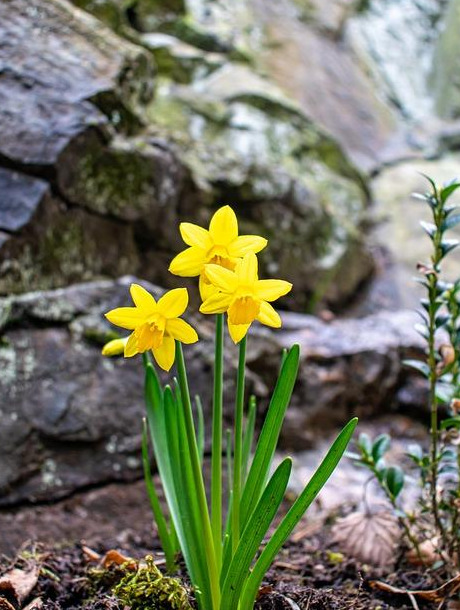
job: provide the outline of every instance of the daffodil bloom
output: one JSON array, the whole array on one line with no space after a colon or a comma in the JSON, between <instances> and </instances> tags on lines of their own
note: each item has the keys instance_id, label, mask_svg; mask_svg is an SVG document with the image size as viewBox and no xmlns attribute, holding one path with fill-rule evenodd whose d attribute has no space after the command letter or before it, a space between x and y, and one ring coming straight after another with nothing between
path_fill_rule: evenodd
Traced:
<instances>
[{"instance_id":1,"label":"daffodil bloom","mask_svg":"<svg viewBox=\"0 0 460 610\"><path fill-rule=\"evenodd\" d=\"M228 329L233 340L236 344L245 336L252 322L256 320L270 327L278 328L282 325L280 317L270 303L287 294L292 289L292 284L286 281L274 279L258 280L258 262L255 254L251 253L245 255L243 259L238 262L234 271L225 268L214 264L205 265L205 272L208 279L219 291L212 295L199 307L202 313L211 314L228 312Z\"/></svg>"},{"instance_id":2,"label":"daffodil bloom","mask_svg":"<svg viewBox=\"0 0 460 610\"><path fill-rule=\"evenodd\" d=\"M208 230L195 224L184 222L179 225L182 238L189 247L174 258L170 264L169 271L176 275L186 277L200 276L199 286L201 296L204 301L216 291L204 274L205 265L209 263L221 266L230 270L234 270L238 261L248 253L258 253L268 244L266 239L256 235L238 235L238 222L234 211L227 205L217 210L211 219Z\"/></svg>"},{"instance_id":3,"label":"daffodil bloom","mask_svg":"<svg viewBox=\"0 0 460 610\"><path fill-rule=\"evenodd\" d=\"M134 303L135 307L123 307L112 310L106 314L106 318L112 323L123 328L133 331L126 341L124 348L124 356L129 357L151 350L156 361L162 369L169 371L175 360L175 340L188 344L194 343L199 340L196 331L180 317L184 313L188 303L188 293L186 288L178 288L165 293L157 302L153 296L140 285L132 284L130 288L130 293Z\"/></svg>"},{"instance_id":4,"label":"daffodil bloom","mask_svg":"<svg viewBox=\"0 0 460 610\"><path fill-rule=\"evenodd\" d=\"M119 355L124 354L125 347L129 338L127 337L123 338L120 338L112 340L105 344L102 349L102 355L110 357Z\"/></svg>"}]
</instances>

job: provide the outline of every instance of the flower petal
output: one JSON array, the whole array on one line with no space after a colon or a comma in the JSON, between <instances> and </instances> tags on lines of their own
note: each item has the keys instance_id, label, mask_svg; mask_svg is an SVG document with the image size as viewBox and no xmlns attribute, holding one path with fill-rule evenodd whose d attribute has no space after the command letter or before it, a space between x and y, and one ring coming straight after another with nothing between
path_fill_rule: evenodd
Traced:
<instances>
[{"instance_id":1,"label":"flower petal","mask_svg":"<svg viewBox=\"0 0 460 610\"><path fill-rule=\"evenodd\" d=\"M228 308L232 300L232 296L221 292L217 292L206 300L200 307L200 312L205 314L224 313Z\"/></svg>"},{"instance_id":2,"label":"flower petal","mask_svg":"<svg viewBox=\"0 0 460 610\"><path fill-rule=\"evenodd\" d=\"M207 299L215 294L219 291L217 287L210 283L206 278L204 272L200 274L199 283L199 290L201 299L204 303Z\"/></svg>"},{"instance_id":3,"label":"flower petal","mask_svg":"<svg viewBox=\"0 0 460 610\"><path fill-rule=\"evenodd\" d=\"M272 279L262 280L257 281L255 288L256 293L259 298L266 301L273 301L288 293L292 288L292 283L282 280Z\"/></svg>"},{"instance_id":4,"label":"flower petal","mask_svg":"<svg viewBox=\"0 0 460 610\"><path fill-rule=\"evenodd\" d=\"M175 356L175 341L173 337L164 335L162 344L157 348L152 350L153 355L157 363L163 370L168 371L170 370L174 362Z\"/></svg>"},{"instance_id":5,"label":"flower petal","mask_svg":"<svg viewBox=\"0 0 460 610\"><path fill-rule=\"evenodd\" d=\"M238 223L235 213L231 207L227 205L216 211L210 222L209 231L212 241L216 244L226 246L236 239L238 235Z\"/></svg>"},{"instance_id":6,"label":"flower petal","mask_svg":"<svg viewBox=\"0 0 460 610\"><path fill-rule=\"evenodd\" d=\"M242 260L238 264L236 270L235 270L240 284L248 285L250 286L258 280L258 263L256 255L253 253L249 253L244 256Z\"/></svg>"},{"instance_id":7,"label":"flower petal","mask_svg":"<svg viewBox=\"0 0 460 610\"><path fill-rule=\"evenodd\" d=\"M230 255L234 257L243 257L250 252L257 253L264 249L268 243L266 238L255 235L243 235L238 237L231 243L227 247Z\"/></svg>"},{"instance_id":8,"label":"flower petal","mask_svg":"<svg viewBox=\"0 0 460 610\"><path fill-rule=\"evenodd\" d=\"M208 280L216 287L220 290L227 293L233 293L237 289L238 283L238 278L234 272L219 265L211 264L205 265L205 274Z\"/></svg>"},{"instance_id":9,"label":"flower petal","mask_svg":"<svg viewBox=\"0 0 460 610\"><path fill-rule=\"evenodd\" d=\"M124 356L127 357L132 357L140 352L138 351L137 338L135 334L136 333L132 333L129 337L126 343L124 350Z\"/></svg>"},{"instance_id":10,"label":"flower petal","mask_svg":"<svg viewBox=\"0 0 460 610\"><path fill-rule=\"evenodd\" d=\"M171 262L168 270L173 274L184 277L191 277L199 275L203 269L206 262L206 253L203 249L193 246L178 254Z\"/></svg>"},{"instance_id":11,"label":"flower petal","mask_svg":"<svg viewBox=\"0 0 460 610\"><path fill-rule=\"evenodd\" d=\"M186 288L177 288L165 293L159 300L157 305L158 307L158 312L168 319L176 318L182 315L186 309L188 304L188 292Z\"/></svg>"},{"instance_id":12,"label":"flower petal","mask_svg":"<svg viewBox=\"0 0 460 610\"><path fill-rule=\"evenodd\" d=\"M128 336L124 338L120 338L112 340L106 343L103 347L101 352L103 356L109 356L107 357L123 354L128 340Z\"/></svg>"},{"instance_id":13,"label":"flower petal","mask_svg":"<svg viewBox=\"0 0 460 610\"><path fill-rule=\"evenodd\" d=\"M212 245L212 241L210 236L209 231L197 225L191 223L185 222L180 223L180 231L183 241L188 245L193 247L194 246L204 250L208 250Z\"/></svg>"},{"instance_id":14,"label":"flower petal","mask_svg":"<svg viewBox=\"0 0 460 610\"><path fill-rule=\"evenodd\" d=\"M157 305L155 299L146 289L141 286L137 284L131 284L130 289L130 293L134 303L147 317L156 311Z\"/></svg>"},{"instance_id":15,"label":"flower petal","mask_svg":"<svg viewBox=\"0 0 460 610\"><path fill-rule=\"evenodd\" d=\"M186 344L190 344L194 343L198 341L198 335L194 328L184 320L179 318L175 318L177 319L168 320L166 326L166 333L170 335L175 339L181 342Z\"/></svg>"},{"instance_id":16,"label":"flower petal","mask_svg":"<svg viewBox=\"0 0 460 610\"><path fill-rule=\"evenodd\" d=\"M252 324L240 324L236 325L231 323L228 318L228 327L229 333L231 337L235 344L240 342L247 333L251 325Z\"/></svg>"},{"instance_id":17,"label":"flower petal","mask_svg":"<svg viewBox=\"0 0 460 610\"><path fill-rule=\"evenodd\" d=\"M145 322L145 315L142 311L135 307L121 307L110 311L104 316L113 324L129 330L132 330L141 325Z\"/></svg>"},{"instance_id":18,"label":"flower petal","mask_svg":"<svg viewBox=\"0 0 460 610\"><path fill-rule=\"evenodd\" d=\"M265 325L275 328L281 328L281 319L279 315L272 306L267 301L262 301L257 319L260 322Z\"/></svg>"}]
</instances>

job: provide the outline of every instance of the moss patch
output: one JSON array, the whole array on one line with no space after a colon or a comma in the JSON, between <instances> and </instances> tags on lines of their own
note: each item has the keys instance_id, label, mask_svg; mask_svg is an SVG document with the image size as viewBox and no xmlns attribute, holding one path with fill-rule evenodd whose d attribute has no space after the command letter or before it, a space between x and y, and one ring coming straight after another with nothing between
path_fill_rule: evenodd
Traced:
<instances>
[{"instance_id":1,"label":"moss patch","mask_svg":"<svg viewBox=\"0 0 460 610\"><path fill-rule=\"evenodd\" d=\"M183 587L178 579L163 575L156 566L152 557L147 555L144 565L140 564L135 572L128 572L114 589L114 593L122 602L133 610L191 610L187 590Z\"/></svg>"}]
</instances>

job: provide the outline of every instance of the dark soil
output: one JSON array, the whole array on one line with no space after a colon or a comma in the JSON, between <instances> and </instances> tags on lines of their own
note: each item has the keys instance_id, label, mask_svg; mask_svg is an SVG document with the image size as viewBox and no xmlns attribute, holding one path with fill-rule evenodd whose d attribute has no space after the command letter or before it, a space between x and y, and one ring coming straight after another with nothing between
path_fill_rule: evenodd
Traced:
<instances>
[{"instance_id":1,"label":"dark soil","mask_svg":"<svg viewBox=\"0 0 460 610\"><path fill-rule=\"evenodd\" d=\"M283 550L267 575L266 582L261 590L255 610L286 610L298 608L302 610L412 610L416 607L406 595L390 595L373 589L371 585L373 579L378 578L395 586L410 589L431 589L441 584L435 578L425 573L411 569L384 576L367 567L333 554L322 548L321 534L292 543ZM102 569L96 560L91 560L80 544L59 549L53 548L35 547L24 549L14 561L4 558L1 564L1 573L7 573L13 566L25 569L38 562L40 566L40 573L37 584L22 606L24 608L31 599L41 598L45 610L128 610L112 593L112 589L120 580L126 569L116 565ZM141 548L131 548L131 557L141 558L148 552L153 552L161 568L162 556L159 550ZM441 607L417 600L419 610ZM100 546L97 550L100 554L107 550ZM2 608L2 595L0 590L0 608ZM160 606L166 610L170 606Z\"/></svg>"},{"instance_id":2,"label":"dark soil","mask_svg":"<svg viewBox=\"0 0 460 610\"><path fill-rule=\"evenodd\" d=\"M83 551L84 543L102 556L109 549L119 549L125 556L140 558L152 553L161 570L164 566L158 542L153 533L151 516L146 498L143 481L123 486L113 485L76 495L56 504L25 507L0 511L0 575L6 573L15 565L22 567L38 561L41 567L37 584L23 604L23 609L32 598L41 598L43 610L128 610L110 593L123 574L119 567L113 567L101 573L97 568L97 562L90 562ZM377 571L333 552L339 550L330 544L329 526L311 520L293 535L293 540L282 550L267 575L255 610L360 610L412 610L416 608L407 595L392 595L372 588L371 583L377 579L406 590L424 590L436 588L445 580L441 574L425 572L400 564L397 572L390 574ZM428 604L417 597L418 610L447 610L447 605ZM27 539L44 541L45 546L28 543L18 551L21 542ZM68 542L84 538L82 545ZM2 603L0 590L0 610L5 607ZM17 603L12 610L21 610ZM153 610L154 605L144 610Z\"/></svg>"}]
</instances>

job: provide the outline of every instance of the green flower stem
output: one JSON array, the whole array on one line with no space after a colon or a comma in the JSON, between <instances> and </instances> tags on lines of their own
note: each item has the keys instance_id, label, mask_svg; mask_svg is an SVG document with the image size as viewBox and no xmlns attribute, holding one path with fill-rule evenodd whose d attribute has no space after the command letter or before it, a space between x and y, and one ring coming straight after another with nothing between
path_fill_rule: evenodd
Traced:
<instances>
[{"instance_id":1,"label":"green flower stem","mask_svg":"<svg viewBox=\"0 0 460 610\"><path fill-rule=\"evenodd\" d=\"M202 532L208 564L213 603L213 608L208 610L218 610L220 606L220 594L219 575L214 547L211 524L210 522L205 490L196 439L190 395L181 342L176 341L176 364L179 380L179 384L183 405L187 439L189 444L191 464L196 487L197 498L202 520L203 531Z\"/></svg>"},{"instance_id":2,"label":"green flower stem","mask_svg":"<svg viewBox=\"0 0 460 610\"><path fill-rule=\"evenodd\" d=\"M222 423L223 401L223 345L224 339L223 326L224 314L216 314L215 343L214 382L212 436L211 477L211 522L217 566L219 573L222 561Z\"/></svg>"},{"instance_id":3,"label":"green flower stem","mask_svg":"<svg viewBox=\"0 0 460 610\"><path fill-rule=\"evenodd\" d=\"M234 453L233 476L233 492L232 515L232 547L233 555L236 551L240 537L240 505L242 474L243 429L244 392L245 390L245 371L247 335L239 342L239 357L237 381L237 389L235 411L234 436Z\"/></svg>"},{"instance_id":4,"label":"green flower stem","mask_svg":"<svg viewBox=\"0 0 460 610\"><path fill-rule=\"evenodd\" d=\"M443 234L442 224L444 219L442 203L437 188L435 191L436 205L433 211L433 218L436 230L433 240L432 270L428 277L428 322L427 326L428 332L428 357L427 362L429 369L429 401L431 416L431 423L430 427L431 443L430 452L431 456L430 463L431 471L430 484L431 504L435 525L444 540L444 529L439 514L437 495L438 463L438 439L439 435L438 416L438 400L436 391L438 378L436 352L436 302L438 294L438 278L442 256L442 250L441 245Z\"/></svg>"},{"instance_id":5,"label":"green flower stem","mask_svg":"<svg viewBox=\"0 0 460 610\"><path fill-rule=\"evenodd\" d=\"M431 506L436 527L439 531L443 531L439 516L437 497L438 444L438 401L436 392L437 378L437 367L435 341L436 326L435 321L436 312L435 305L435 301L437 294L437 283L436 274L431 274L429 281L429 303L430 301L428 316L428 355L429 377L429 400L431 415L431 424L430 428L431 442L430 452L431 454L430 464L431 470L430 487L431 497Z\"/></svg>"}]
</instances>

